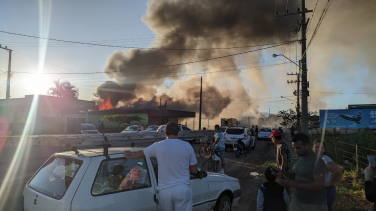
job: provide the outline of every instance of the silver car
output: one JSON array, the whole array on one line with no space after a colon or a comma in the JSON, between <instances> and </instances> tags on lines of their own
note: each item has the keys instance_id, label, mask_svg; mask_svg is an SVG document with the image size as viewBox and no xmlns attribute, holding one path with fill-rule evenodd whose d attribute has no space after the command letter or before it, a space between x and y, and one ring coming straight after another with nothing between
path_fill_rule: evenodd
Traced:
<instances>
[{"instance_id":1,"label":"silver car","mask_svg":"<svg viewBox=\"0 0 376 211\"><path fill-rule=\"evenodd\" d=\"M244 140L242 140L246 147L246 148L250 147L253 151L254 150L256 145L255 138L251 133L249 129L250 128L234 127L229 127L224 133L225 145L226 149L229 148L233 148L233 145L236 144L238 139L242 138Z\"/></svg>"}]
</instances>

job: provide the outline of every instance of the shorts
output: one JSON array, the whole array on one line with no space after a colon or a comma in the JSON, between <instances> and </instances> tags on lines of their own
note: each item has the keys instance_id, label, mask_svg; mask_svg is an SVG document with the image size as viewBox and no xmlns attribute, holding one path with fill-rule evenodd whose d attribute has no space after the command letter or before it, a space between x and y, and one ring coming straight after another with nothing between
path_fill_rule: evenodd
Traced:
<instances>
[{"instance_id":1,"label":"shorts","mask_svg":"<svg viewBox=\"0 0 376 211\"><path fill-rule=\"evenodd\" d=\"M219 156L220 157L224 157L225 155L225 147L216 146L212 146L211 149L212 150L217 151Z\"/></svg>"},{"instance_id":2,"label":"shorts","mask_svg":"<svg viewBox=\"0 0 376 211\"><path fill-rule=\"evenodd\" d=\"M327 205L326 203L322 205L307 204L299 202L299 201L294 194L292 197L291 201L289 205L289 211L327 211L328 209Z\"/></svg>"}]
</instances>

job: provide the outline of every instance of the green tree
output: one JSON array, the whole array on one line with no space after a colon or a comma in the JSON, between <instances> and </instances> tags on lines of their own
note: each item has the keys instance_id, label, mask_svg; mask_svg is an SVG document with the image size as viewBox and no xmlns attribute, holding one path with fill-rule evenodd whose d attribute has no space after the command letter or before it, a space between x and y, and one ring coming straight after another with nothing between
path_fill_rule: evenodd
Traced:
<instances>
[{"instance_id":1,"label":"green tree","mask_svg":"<svg viewBox=\"0 0 376 211\"><path fill-rule=\"evenodd\" d=\"M102 121L111 122L115 122L119 124L119 129L122 125L123 124L128 124L132 121L140 121L144 119L136 115L132 116L128 116L120 114L115 114L117 115L105 116L102 120Z\"/></svg>"},{"instance_id":2,"label":"green tree","mask_svg":"<svg viewBox=\"0 0 376 211\"><path fill-rule=\"evenodd\" d=\"M61 81L57 80L53 82L55 86L50 88L49 89L47 93L48 95L58 97L72 99L77 99L79 95L79 91L78 88L77 88L69 82L67 81L59 82Z\"/></svg>"},{"instance_id":3,"label":"green tree","mask_svg":"<svg viewBox=\"0 0 376 211\"><path fill-rule=\"evenodd\" d=\"M294 125L294 127L299 128L300 128L301 125L297 123L297 113L296 111L292 109L287 109L289 110L283 110L278 112L278 117L282 117L283 121L283 122L279 123L283 126L287 126ZM318 120L317 112L312 112L311 110L308 114L308 118L311 122L312 121L316 120L316 117Z\"/></svg>"}]
</instances>

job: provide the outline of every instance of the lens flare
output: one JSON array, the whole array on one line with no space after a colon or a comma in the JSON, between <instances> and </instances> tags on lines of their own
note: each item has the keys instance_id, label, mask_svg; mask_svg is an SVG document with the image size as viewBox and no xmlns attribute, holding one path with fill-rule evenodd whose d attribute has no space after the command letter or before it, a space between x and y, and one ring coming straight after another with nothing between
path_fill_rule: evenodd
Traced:
<instances>
[{"instance_id":1,"label":"lens flare","mask_svg":"<svg viewBox=\"0 0 376 211\"><path fill-rule=\"evenodd\" d=\"M28 136L33 133L36 121L39 95L38 94L39 90L38 88L34 90L34 96L23 131L16 150L6 174L0 188L0 210L4 210L5 203L11 195L13 198L12 186L16 179L24 178L29 175L25 175L26 168L28 164L29 159L30 147L28 142ZM51 12L52 0L39 0L39 25L40 37L49 37L49 31L51 16ZM42 76L47 49L47 45L40 45L39 51L39 55L38 74L37 81L33 81L37 84L42 84L37 82L43 78ZM45 40L39 40L44 42L48 42ZM15 207L15 204L11 205Z\"/></svg>"}]
</instances>

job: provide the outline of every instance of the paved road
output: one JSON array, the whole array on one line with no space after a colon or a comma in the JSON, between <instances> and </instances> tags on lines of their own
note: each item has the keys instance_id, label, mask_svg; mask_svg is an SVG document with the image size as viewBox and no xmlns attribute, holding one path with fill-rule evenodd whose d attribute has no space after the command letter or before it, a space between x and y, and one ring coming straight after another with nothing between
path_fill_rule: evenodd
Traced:
<instances>
[{"instance_id":1,"label":"paved road","mask_svg":"<svg viewBox=\"0 0 376 211\"><path fill-rule=\"evenodd\" d=\"M22 194L24 186L29 179L44 162L54 153L70 150L70 148L32 146L30 148L17 152L16 147L4 147L0 153L0 183L2 186L4 193L1 195L6 197L0 197L0 210L22 210L22 206L23 198ZM266 142L257 142L258 144L255 151L253 151L246 158L243 154L238 160L233 152L228 149L226 153L226 174L236 177L238 176L240 169L249 169L249 162L259 159L259 156L263 153L258 152ZM197 155L197 159L200 167L207 158L200 158L197 153L200 145L194 144L193 147ZM6 176L9 171L9 178L7 184L4 184ZM14 169L11 171L8 169Z\"/></svg>"}]
</instances>

